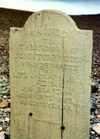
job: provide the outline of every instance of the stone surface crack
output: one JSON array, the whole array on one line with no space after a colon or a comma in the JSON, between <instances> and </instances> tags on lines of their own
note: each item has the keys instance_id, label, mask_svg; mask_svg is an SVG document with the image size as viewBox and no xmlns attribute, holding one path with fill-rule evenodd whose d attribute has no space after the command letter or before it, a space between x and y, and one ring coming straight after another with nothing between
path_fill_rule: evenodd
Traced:
<instances>
[{"instance_id":1,"label":"stone surface crack","mask_svg":"<svg viewBox=\"0 0 100 139\"><path fill-rule=\"evenodd\" d=\"M63 132L65 128L64 125L64 120L63 122L64 118L64 108L63 110L64 102L64 80L65 72L64 59L64 39L63 41L63 77L62 90L62 120L61 133L61 139L63 139Z\"/></svg>"}]
</instances>

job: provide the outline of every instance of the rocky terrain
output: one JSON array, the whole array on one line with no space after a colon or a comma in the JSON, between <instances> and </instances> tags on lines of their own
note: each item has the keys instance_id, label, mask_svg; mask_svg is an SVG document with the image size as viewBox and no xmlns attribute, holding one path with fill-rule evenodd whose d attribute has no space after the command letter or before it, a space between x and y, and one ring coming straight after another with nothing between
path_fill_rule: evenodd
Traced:
<instances>
[{"instance_id":1,"label":"rocky terrain","mask_svg":"<svg viewBox=\"0 0 100 139\"><path fill-rule=\"evenodd\" d=\"M0 8L0 132L0 137L4 138L10 138L9 136L10 116L10 89L9 70L9 37L10 27L23 27L24 24L27 19L32 13L32 12L23 11L15 10ZM78 27L78 28L88 30L93 30L93 48L92 65L92 69L91 86L92 84L91 91L91 108L90 127L90 139L99 139L100 137L100 16L71 16L76 23Z\"/></svg>"}]
</instances>

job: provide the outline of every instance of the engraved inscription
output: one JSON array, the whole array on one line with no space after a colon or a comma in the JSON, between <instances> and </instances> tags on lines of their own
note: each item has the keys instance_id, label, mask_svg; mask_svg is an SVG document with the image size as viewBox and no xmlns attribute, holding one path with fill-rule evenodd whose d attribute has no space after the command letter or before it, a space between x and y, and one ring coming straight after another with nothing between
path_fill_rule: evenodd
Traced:
<instances>
[{"instance_id":1,"label":"engraved inscription","mask_svg":"<svg viewBox=\"0 0 100 139\"><path fill-rule=\"evenodd\" d=\"M84 139L84 137L87 139L89 138L88 134L89 120L89 106L90 78L89 80L91 63L90 57L91 53L91 31L79 30L73 20L68 16L64 13L54 10L44 10L35 13L29 17L25 24L23 28L11 28L10 35L10 72L11 94L12 103L11 112L11 138L14 139L50 139L56 139L65 138L69 139L78 138ZM66 127L63 133L61 127Z\"/></svg>"}]
</instances>

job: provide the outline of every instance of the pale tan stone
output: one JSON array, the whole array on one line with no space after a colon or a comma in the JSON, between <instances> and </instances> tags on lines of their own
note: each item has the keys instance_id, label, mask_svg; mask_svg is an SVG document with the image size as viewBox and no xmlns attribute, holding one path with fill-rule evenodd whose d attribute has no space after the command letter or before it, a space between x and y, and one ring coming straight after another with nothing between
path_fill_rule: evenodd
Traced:
<instances>
[{"instance_id":1,"label":"pale tan stone","mask_svg":"<svg viewBox=\"0 0 100 139\"><path fill-rule=\"evenodd\" d=\"M7 108L8 106L8 102L6 102L4 101L0 103L0 108Z\"/></svg>"},{"instance_id":2,"label":"pale tan stone","mask_svg":"<svg viewBox=\"0 0 100 139\"><path fill-rule=\"evenodd\" d=\"M95 124L91 127L96 133L100 135L100 123L96 123L98 124Z\"/></svg>"},{"instance_id":3,"label":"pale tan stone","mask_svg":"<svg viewBox=\"0 0 100 139\"><path fill-rule=\"evenodd\" d=\"M10 108L4 108L6 109L2 109L1 111L6 112L10 112Z\"/></svg>"},{"instance_id":4,"label":"pale tan stone","mask_svg":"<svg viewBox=\"0 0 100 139\"><path fill-rule=\"evenodd\" d=\"M91 66L92 44L92 31L82 30L78 29L74 21L67 15L59 11L53 10L44 10L35 13L30 16L26 22L23 28L15 28L13 26L10 30L10 73L11 95L11 129L10 127L11 135L11 139L70 139L89 139L89 126L90 104L90 95L91 73ZM64 130L60 130L62 125Z\"/></svg>"},{"instance_id":5,"label":"pale tan stone","mask_svg":"<svg viewBox=\"0 0 100 139\"><path fill-rule=\"evenodd\" d=\"M3 132L0 132L0 137L4 137L5 135L4 136L5 131L1 131Z\"/></svg>"}]
</instances>

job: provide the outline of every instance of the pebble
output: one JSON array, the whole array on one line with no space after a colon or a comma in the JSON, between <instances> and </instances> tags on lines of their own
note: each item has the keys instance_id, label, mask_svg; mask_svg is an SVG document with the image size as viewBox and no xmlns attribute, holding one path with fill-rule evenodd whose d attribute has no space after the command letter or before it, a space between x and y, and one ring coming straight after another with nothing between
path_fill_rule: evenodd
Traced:
<instances>
[{"instance_id":1,"label":"pebble","mask_svg":"<svg viewBox=\"0 0 100 139\"><path fill-rule=\"evenodd\" d=\"M5 121L8 122L11 120L7 117L6 119L5 117Z\"/></svg>"},{"instance_id":2,"label":"pebble","mask_svg":"<svg viewBox=\"0 0 100 139\"><path fill-rule=\"evenodd\" d=\"M8 97L5 95L4 94L3 99L6 99Z\"/></svg>"},{"instance_id":3,"label":"pebble","mask_svg":"<svg viewBox=\"0 0 100 139\"><path fill-rule=\"evenodd\" d=\"M3 131L1 132L0 133L0 139L4 139L4 133L6 132Z\"/></svg>"},{"instance_id":4,"label":"pebble","mask_svg":"<svg viewBox=\"0 0 100 139\"><path fill-rule=\"evenodd\" d=\"M0 131L2 131L2 127L0 127Z\"/></svg>"},{"instance_id":5,"label":"pebble","mask_svg":"<svg viewBox=\"0 0 100 139\"><path fill-rule=\"evenodd\" d=\"M0 139L4 139L4 137L0 137Z\"/></svg>"},{"instance_id":6,"label":"pebble","mask_svg":"<svg viewBox=\"0 0 100 139\"><path fill-rule=\"evenodd\" d=\"M93 126L91 127L99 136L100 134L100 123L96 123L98 124L93 124Z\"/></svg>"},{"instance_id":7,"label":"pebble","mask_svg":"<svg viewBox=\"0 0 100 139\"><path fill-rule=\"evenodd\" d=\"M0 83L4 82L2 81L4 80L0 79Z\"/></svg>"}]
</instances>

